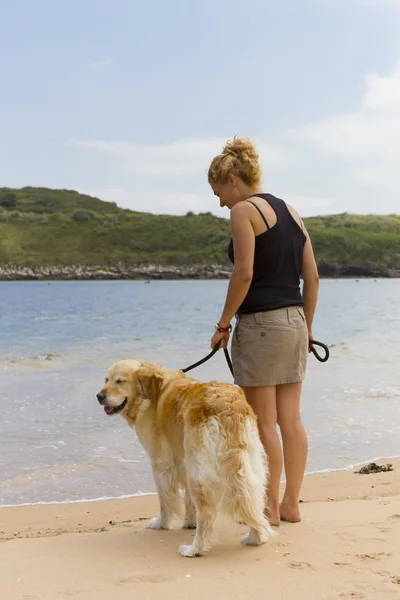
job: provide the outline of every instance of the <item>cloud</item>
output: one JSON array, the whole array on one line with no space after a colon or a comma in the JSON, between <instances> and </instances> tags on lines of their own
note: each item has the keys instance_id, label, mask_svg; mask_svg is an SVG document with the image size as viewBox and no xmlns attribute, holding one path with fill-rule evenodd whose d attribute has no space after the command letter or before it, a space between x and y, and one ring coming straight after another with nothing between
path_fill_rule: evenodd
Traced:
<instances>
[{"instance_id":1,"label":"cloud","mask_svg":"<svg viewBox=\"0 0 400 600\"><path fill-rule=\"evenodd\" d=\"M289 204L294 206L296 210L300 211L304 214L307 213L307 214L319 212L322 208L324 211L329 208L331 211L336 201L334 198L330 198L307 196L292 195L290 194L285 195L285 199Z\"/></svg>"},{"instance_id":2,"label":"cloud","mask_svg":"<svg viewBox=\"0 0 400 600\"><path fill-rule=\"evenodd\" d=\"M77 190L79 193L98 198L110 202L115 202L117 205L122 207L122 204L126 198L127 195L129 195L127 191L123 189L119 188L94 188L78 187Z\"/></svg>"},{"instance_id":3,"label":"cloud","mask_svg":"<svg viewBox=\"0 0 400 600\"><path fill-rule=\"evenodd\" d=\"M363 100L363 108L379 113L392 113L400 115L400 62L391 74L385 77L375 74L366 75L366 80L368 88Z\"/></svg>"},{"instance_id":4,"label":"cloud","mask_svg":"<svg viewBox=\"0 0 400 600\"><path fill-rule=\"evenodd\" d=\"M256 141L265 175L265 188L291 203L304 216L347 211L385 213L398 211L398 191L400 184L400 62L387 74L370 73L365 76L365 90L359 101L359 109L353 112L328 116L281 132L269 143L263 138ZM165 144L144 145L128 141L86 140L70 140L66 143L72 152L79 152L80 163L89 167L87 171L97 172L100 184L84 191L106 200L114 201L121 207L156 213L184 214L189 211L200 212L212 211L216 215L228 217L228 213L220 209L207 184L206 172L213 157L221 151L226 139L221 137L179 139ZM105 180L110 185L102 186ZM102 169L98 166L101 158Z\"/></svg>"},{"instance_id":5,"label":"cloud","mask_svg":"<svg viewBox=\"0 0 400 600\"><path fill-rule=\"evenodd\" d=\"M362 99L360 109L356 112L334 116L297 127L285 132L284 136L287 140L326 154L333 155L341 159L350 179L366 186L379 186L392 194L400 185L400 62L389 75L368 74L365 78L366 90Z\"/></svg>"},{"instance_id":6,"label":"cloud","mask_svg":"<svg viewBox=\"0 0 400 600\"><path fill-rule=\"evenodd\" d=\"M123 186L108 187L90 187L78 190L103 199L116 202L121 207L139 211L152 212L156 214L185 214L189 211L197 212L210 212L225 217L229 216L226 210L221 209L207 182L207 171L212 158L221 152L227 138L212 137L200 139L180 139L167 144L145 145L122 141L88 140L68 140L67 147L78 149L84 154L82 160L97 161L100 154L105 158L108 169ZM255 140L263 169L282 167L293 163L294 158L279 145L269 144L262 140Z\"/></svg>"},{"instance_id":7,"label":"cloud","mask_svg":"<svg viewBox=\"0 0 400 600\"><path fill-rule=\"evenodd\" d=\"M109 202L115 202L119 207L141 212L149 212L155 214L168 214L183 215L190 211L197 212L212 212L222 217L228 217L228 213L218 208L218 201L211 192L202 194L179 192L150 192L130 191L119 188L77 188L80 193L96 197Z\"/></svg>"},{"instance_id":8,"label":"cloud","mask_svg":"<svg viewBox=\"0 0 400 600\"><path fill-rule=\"evenodd\" d=\"M220 209L218 201L212 193L168 192L132 192L119 188L77 188L80 193L96 197L109 202L115 202L119 207L141 212L149 212L155 214L167 214L184 215L190 211L197 213L204 212L211 212L221 217L230 218L227 209ZM303 214L313 214L333 207L335 203L334 198L292 195L288 194L284 199Z\"/></svg>"},{"instance_id":9,"label":"cloud","mask_svg":"<svg viewBox=\"0 0 400 600\"><path fill-rule=\"evenodd\" d=\"M89 62L87 66L91 69L95 71L100 71L104 70L109 67L112 63L113 59L109 58L106 58L102 59L96 60Z\"/></svg>"},{"instance_id":10,"label":"cloud","mask_svg":"<svg viewBox=\"0 0 400 600\"><path fill-rule=\"evenodd\" d=\"M66 145L107 154L119 160L122 167L130 172L138 175L159 176L179 176L200 172L204 175L213 157L220 152L225 142L225 138L214 138L200 139L182 139L163 145L142 145L124 141L84 140L69 140ZM284 152L280 146L265 143L261 141L257 143L261 164L268 166L275 166L287 164L291 161L290 156Z\"/></svg>"},{"instance_id":11,"label":"cloud","mask_svg":"<svg viewBox=\"0 0 400 600\"><path fill-rule=\"evenodd\" d=\"M145 193L138 196L120 206L134 210L150 212L154 214L168 214L183 215L190 211L197 213L202 212L213 212L219 216L229 218L227 212L220 209L218 215L218 203L215 197L211 194L182 193L168 192L164 193Z\"/></svg>"}]
</instances>

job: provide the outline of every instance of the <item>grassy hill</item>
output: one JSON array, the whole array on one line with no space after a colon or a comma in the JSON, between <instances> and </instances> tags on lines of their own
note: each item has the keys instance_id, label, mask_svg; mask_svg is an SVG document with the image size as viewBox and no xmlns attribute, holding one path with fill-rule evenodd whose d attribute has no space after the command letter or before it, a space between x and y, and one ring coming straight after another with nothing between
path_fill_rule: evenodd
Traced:
<instances>
[{"instance_id":1,"label":"grassy hill","mask_svg":"<svg viewBox=\"0 0 400 600\"><path fill-rule=\"evenodd\" d=\"M115 204L68 190L52 190L44 188L30 188L16 189L0 188L0 266L9 265L32 267L46 265L96 265L109 266L119 263L154 263L168 265L227 264L226 249L230 237L228 220L215 217L210 213L183 216L155 215L122 209ZM400 215L383 216L342 214L305 219L322 273L329 274L345 269L390 269L400 271Z\"/></svg>"}]
</instances>

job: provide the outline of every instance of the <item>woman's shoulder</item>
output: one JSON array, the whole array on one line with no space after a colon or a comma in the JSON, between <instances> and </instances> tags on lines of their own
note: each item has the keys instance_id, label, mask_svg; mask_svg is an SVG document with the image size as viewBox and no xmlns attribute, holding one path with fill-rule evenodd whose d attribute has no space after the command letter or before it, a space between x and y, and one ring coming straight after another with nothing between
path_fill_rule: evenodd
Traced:
<instances>
[{"instance_id":1,"label":"woman's shoulder","mask_svg":"<svg viewBox=\"0 0 400 600\"><path fill-rule=\"evenodd\" d=\"M247 200L243 200L234 205L230 211L231 217L234 217L238 215L242 216L251 214L252 208L249 201Z\"/></svg>"}]
</instances>

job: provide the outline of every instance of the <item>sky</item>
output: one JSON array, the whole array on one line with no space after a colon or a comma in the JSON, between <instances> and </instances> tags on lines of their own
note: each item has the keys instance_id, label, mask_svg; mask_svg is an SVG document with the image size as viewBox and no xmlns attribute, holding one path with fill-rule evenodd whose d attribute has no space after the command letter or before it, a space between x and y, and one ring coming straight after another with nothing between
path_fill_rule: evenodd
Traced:
<instances>
[{"instance_id":1,"label":"sky","mask_svg":"<svg viewBox=\"0 0 400 600\"><path fill-rule=\"evenodd\" d=\"M288 201L304 216L345 212L390 214L400 212L400 0L121 0L14 0L0 7L2 30L0 42L0 187L39 186L80 191L137 211L174 214L210 211L219 216L228 216L207 184L207 169L213 157L220 152L225 141L237 134L255 139L262 163L264 190Z\"/></svg>"}]
</instances>

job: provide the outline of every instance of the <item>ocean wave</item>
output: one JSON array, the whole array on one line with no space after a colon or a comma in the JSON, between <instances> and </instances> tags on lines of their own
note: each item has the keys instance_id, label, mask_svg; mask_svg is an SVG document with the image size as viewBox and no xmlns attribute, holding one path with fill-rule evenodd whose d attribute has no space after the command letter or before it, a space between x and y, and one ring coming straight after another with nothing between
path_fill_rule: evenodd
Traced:
<instances>
[{"instance_id":1,"label":"ocean wave","mask_svg":"<svg viewBox=\"0 0 400 600\"><path fill-rule=\"evenodd\" d=\"M19 357L14 357L0 356L0 362L7 362L11 364L17 364L17 363L31 360L33 361L48 360L46 361L52 360L56 358L62 358L64 355L53 353L46 353L42 355L38 355Z\"/></svg>"},{"instance_id":2,"label":"ocean wave","mask_svg":"<svg viewBox=\"0 0 400 600\"><path fill-rule=\"evenodd\" d=\"M368 398L376 399L380 398L387 399L400 398L400 388L396 387L387 387L381 388L377 387L373 387L369 389L359 388L348 388L343 390L343 393L347 395L347 401L352 401L361 402Z\"/></svg>"},{"instance_id":3,"label":"ocean wave","mask_svg":"<svg viewBox=\"0 0 400 600\"><path fill-rule=\"evenodd\" d=\"M51 501L10 504L0 504L0 508L7 508L19 506L53 505L59 505L83 503L129 499L137 497L150 496L156 495L156 492L144 491L139 491L134 494L127 494L115 496L101 496L93 498L86 498L57 501ZM394 460L400 458L397 454L393 456L380 456L358 461L353 464L331 468L320 469L312 471L306 471L306 475L325 474L344 471L349 471L361 466L372 462ZM282 480L283 484L286 480Z\"/></svg>"},{"instance_id":4,"label":"ocean wave","mask_svg":"<svg viewBox=\"0 0 400 600\"><path fill-rule=\"evenodd\" d=\"M52 505L60 505L69 504L86 503L104 501L120 500L133 498L135 497L152 496L156 495L156 492L142 492L140 491L134 494L115 496L104 496L93 498L89 498L75 499L59 501L37 502L28 503L12 504L0 504L0 508L9 508L23 506Z\"/></svg>"},{"instance_id":5,"label":"ocean wave","mask_svg":"<svg viewBox=\"0 0 400 600\"><path fill-rule=\"evenodd\" d=\"M24 484L43 480L47 478L52 478L57 475L67 475L73 473L81 473L89 471L89 470L98 468L98 465L91 463L75 463L77 464L61 465L57 465L42 469L27 472L27 473L15 475L7 479L0 481L0 489L9 487L11 485L24 485Z\"/></svg>"},{"instance_id":6,"label":"ocean wave","mask_svg":"<svg viewBox=\"0 0 400 600\"><path fill-rule=\"evenodd\" d=\"M69 366L73 366L73 362L78 363L82 361L82 357L77 355L74 361L72 358L65 355L53 353L44 353L46 354L21 357L14 357L0 356L0 372L7 374L8 373L34 372L53 371L58 368Z\"/></svg>"},{"instance_id":7,"label":"ocean wave","mask_svg":"<svg viewBox=\"0 0 400 600\"><path fill-rule=\"evenodd\" d=\"M57 369L78 367L90 363L94 366L102 365L103 363L108 366L111 359L105 355L99 352L87 353L66 353L64 354L52 352L47 352L41 355L21 356L10 356L0 355L0 372L19 372L24 371L28 372L37 371L53 371Z\"/></svg>"},{"instance_id":8,"label":"ocean wave","mask_svg":"<svg viewBox=\"0 0 400 600\"><path fill-rule=\"evenodd\" d=\"M400 388L395 388L390 387L381 389L377 388L373 388L364 395L368 398L399 398L400 396Z\"/></svg>"}]
</instances>

